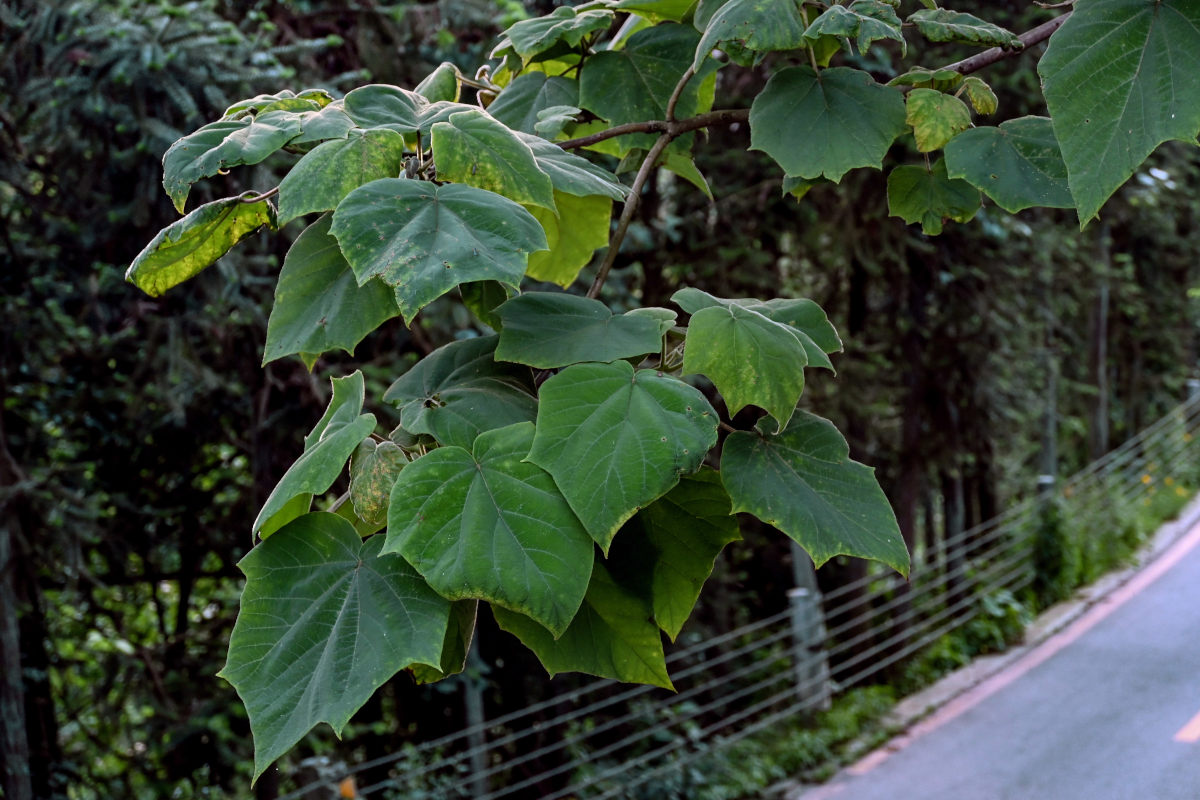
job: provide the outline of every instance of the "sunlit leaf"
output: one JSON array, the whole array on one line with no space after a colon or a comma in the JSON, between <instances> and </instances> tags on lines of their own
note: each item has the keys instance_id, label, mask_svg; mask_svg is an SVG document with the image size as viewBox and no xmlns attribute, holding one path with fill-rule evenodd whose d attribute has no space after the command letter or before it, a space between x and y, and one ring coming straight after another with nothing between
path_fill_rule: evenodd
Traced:
<instances>
[{"instance_id":1,"label":"sunlit leaf","mask_svg":"<svg viewBox=\"0 0 1200 800\"><path fill-rule=\"evenodd\" d=\"M404 141L401 135L386 129L373 129L342 139L337 139L320 144L297 162L279 185L279 225L304 214L334 209L349 192L368 182L381 178L395 178L403 172Z\"/></svg>"},{"instance_id":2,"label":"sunlit leaf","mask_svg":"<svg viewBox=\"0 0 1200 800\"><path fill-rule=\"evenodd\" d=\"M942 148L956 135L971 126L970 112L965 103L957 97L930 89L916 88L909 92L906 101L906 121L913 129L918 151L928 152Z\"/></svg>"},{"instance_id":3,"label":"sunlit leaf","mask_svg":"<svg viewBox=\"0 0 1200 800\"><path fill-rule=\"evenodd\" d=\"M510 129L483 111L473 110L452 114L447 122L440 122L432 126L432 143L437 165L439 179L463 183L493 192L523 204L531 204L554 209L553 188L550 177L540 169L530 148Z\"/></svg>"},{"instance_id":4,"label":"sunlit leaf","mask_svg":"<svg viewBox=\"0 0 1200 800\"><path fill-rule=\"evenodd\" d=\"M590 262L596 250L608 245L611 223L612 199L598 195L579 197L556 191L554 195L558 213L534 207L529 209L547 234L548 249L530 255L526 273L532 279L552 282L566 288L574 282L582 269Z\"/></svg>"}]
</instances>

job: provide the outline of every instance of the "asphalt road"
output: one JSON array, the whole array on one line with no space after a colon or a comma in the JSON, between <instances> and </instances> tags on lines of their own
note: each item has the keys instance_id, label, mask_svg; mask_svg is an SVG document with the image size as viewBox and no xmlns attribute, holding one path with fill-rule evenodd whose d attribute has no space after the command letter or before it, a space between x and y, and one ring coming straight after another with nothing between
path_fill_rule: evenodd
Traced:
<instances>
[{"instance_id":1,"label":"asphalt road","mask_svg":"<svg viewBox=\"0 0 1200 800\"><path fill-rule=\"evenodd\" d=\"M805 800L1146 800L1200 800L1200 528L1196 527L1131 581L1062 632L1036 648L1004 672L955 701L916 728L898 750L873 754L822 787L802 795Z\"/></svg>"}]
</instances>

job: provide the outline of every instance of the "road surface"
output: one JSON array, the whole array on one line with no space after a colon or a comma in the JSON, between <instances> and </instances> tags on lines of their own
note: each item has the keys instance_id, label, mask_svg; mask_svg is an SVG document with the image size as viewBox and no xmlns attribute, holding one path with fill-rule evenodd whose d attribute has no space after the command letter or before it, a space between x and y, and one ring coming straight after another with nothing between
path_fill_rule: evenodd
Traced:
<instances>
[{"instance_id":1,"label":"road surface","mask_svg":"<svg viewBox=\"0 0 1200 800\"><path fill-rule=\"evenodd\" d=\"M1061 632L1027 654L1015 664L954 701L916 727L896 751L880 750L840 774L830 783L801 795L804 800L1200 800L1200 528L1199 524L1138 575Z\"/></svg>"}]
</instances>

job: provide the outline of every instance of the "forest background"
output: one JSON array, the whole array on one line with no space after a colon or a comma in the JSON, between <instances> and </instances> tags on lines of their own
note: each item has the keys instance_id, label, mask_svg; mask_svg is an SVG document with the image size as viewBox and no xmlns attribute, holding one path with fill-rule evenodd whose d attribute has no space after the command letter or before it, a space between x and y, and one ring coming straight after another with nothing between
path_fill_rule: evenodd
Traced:
<instances>
[{"instance_id":1,"label":"forest background","mask_svg":"<svg viewBox=\"0 0 1200 800\"><path fill-rule=\"evenodd\" d=\"M159 156L173 141L253 93L321 86L340 93L368 81L413 86L444 60L472 73L499 31L518 19L552 10L548 2L331 3L247 1L19 3L0 5L0 304L0 604L4 652L18 652L36 797L226 797L244 793L252 760L245 712L230 687L214 675L222 664L243 578L234 565L252 544L246 525L298 451L293 431L307 429L328 402L328 373L362 369L376 396L403 367L471 323L460 306L439 300L410 332L394 319L346 357L324 356L310 373L297 359L258 366L274 280L289 236L249 241L185 291L150 300L123 282L124 269L152 234L175 217L160 184ZM946 533L988 518L1033 487L1038 473L1065 473L1105 451L1181 400L1196 369L1196 197L1200 164L1193 149L1163 147L1082 233L1072 212L1033 209L1013 216L988 209L933 239L887 213L881 172L854 171L837 186L818 186L799 201L783 193L776 168L723 129L695 152L714 201L668 172L652 181L605 293L612 306L662 304L684 282L722 296L809 296L825 307L847 344L835 362L842 380L813 382L806 397L846 433L855 459L876 467L914 553ZM358 762L462 725L461 682L482 680L488 717L544 697L549 687L537 663L512 656L503 633L484 625L478 636L483 669L425 688L398 676L355 719L338 756ZM752 530L722 558L686 635L703 636L783 609L792 578L788 545ZM1033 59L1017 57L988 71L999 100L998 121L1031 113L1037 78ZM1024 31L1049 16L1031 3L956 4ZM824 589L862 574L866 562L838 559L818 574ZM882 47L859 64L885 80L895 74ZM746 70L721 73L727 98L755 77ZM312 735L294 757L335 748L327 732ZM930 67L965 54L946 46L928 53ZM250 170L244 189L278 183ZM277 791L267 778L254 790L263 798Z\"/></svg>"}]
</instances>

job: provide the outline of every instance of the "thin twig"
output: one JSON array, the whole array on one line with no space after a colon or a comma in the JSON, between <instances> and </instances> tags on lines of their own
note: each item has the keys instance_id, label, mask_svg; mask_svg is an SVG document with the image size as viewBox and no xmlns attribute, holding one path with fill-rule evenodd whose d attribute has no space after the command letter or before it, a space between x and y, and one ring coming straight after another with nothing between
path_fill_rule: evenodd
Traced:
<instances>
[{"instance_id":1,"label":"thin twig","mask_svg":"<svg viewBox=\"0 0 1200 800\"><path fill-rule=\"evenodd\" d=\"M667 122L675 122L675 113L676 107L686 86L695 74L694 68L689 66L674 89L667 104L665 112Z\"/></svg>"},{"instance_id":2,"label":"thin twig","mask_svg":"<svg viewBox=\"0 0 1200 800\"><path fill-rule=\"evenodd\" d=\"M996 47L946 66L944 69L953 70L965 75L980 70L1006 58L1019 54L1023 50L1008 50ZM1018 37L1025 48L1035 45L1047 39L1070 17L1072 12L1068 12L1022 34Z\"/></svg>"},{"instance_id":3,"label":"thin twig","mask_svg":"<svg viewBox=\"0 0 1200 800\"><path fill-rule=\"evenodd\" d=\"M596 299L615 261L621 244L626 234L640 200L642 188L655 166L660 155L675 137L670 131L662 133L643 161L632 186L630 194L625 203L616 230L610 240L605 257L593 282L587 293L587 298Z\"/></svg>"},{"instance_id":4,"label":"thin twig","mask_svg":"<svg viewBox=\"0 0 1200 800\"><path fill-rule=\"evenodd\" d=\"M730 124L748 121L749 109L723 109L702 114L683 120L676 121L656 120L623 124L586 136L557 143L562 148L567 150L585 147L619 136L634 133L670 133L673 139L684 133L718 124Z\"/></svg>"},{"instance_id":5,"label":"thin twig","mask_svg":"<svg viewBox=\"0 0 1200 800\"><path fill-rule=\"evenodd\" d=\"M721 429L731 433L739 432L739 430L728 423L722 421L718 421Z\"/></svg>"}]
</instances>

